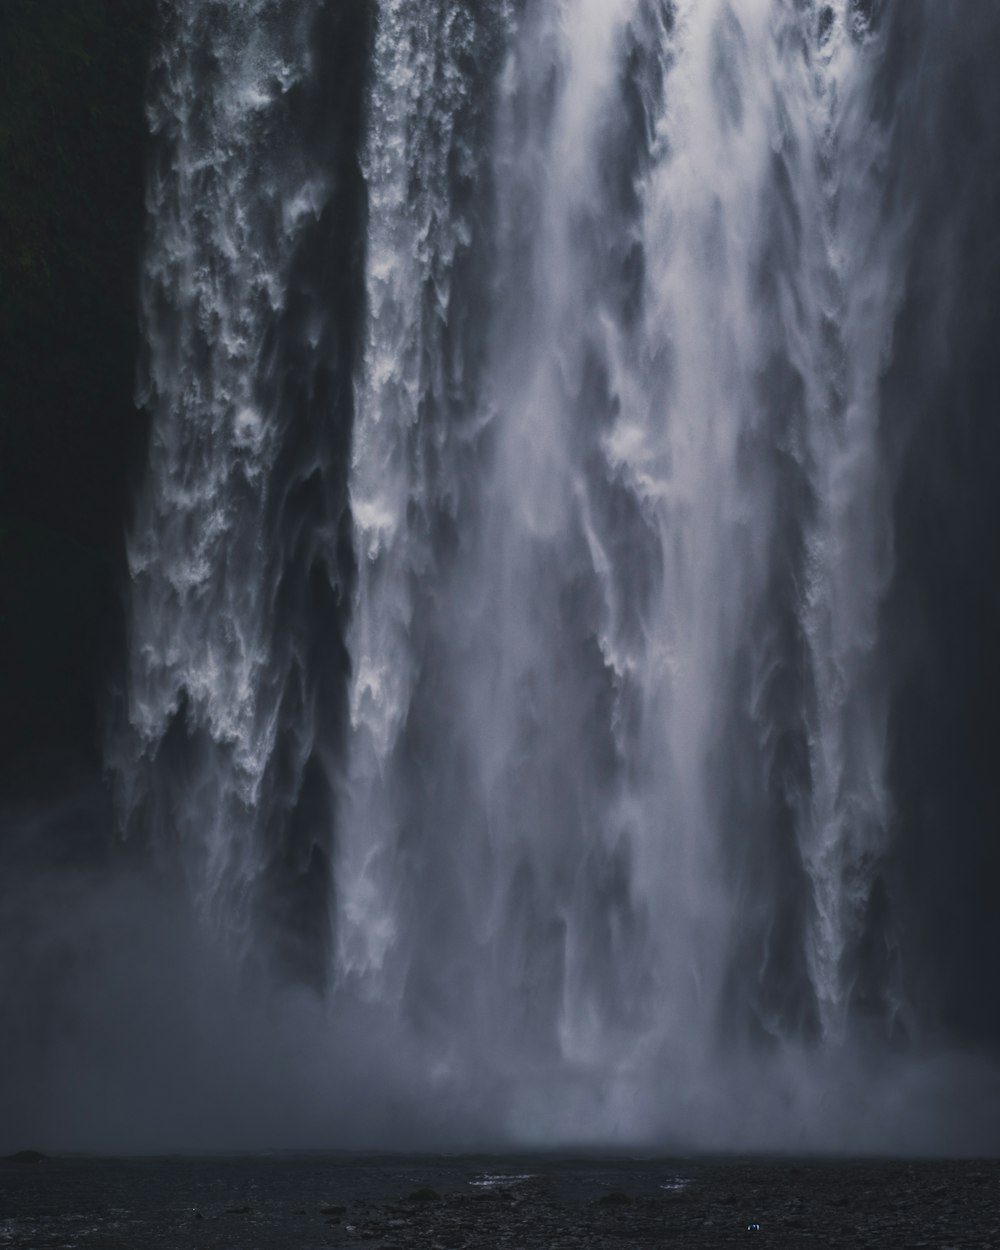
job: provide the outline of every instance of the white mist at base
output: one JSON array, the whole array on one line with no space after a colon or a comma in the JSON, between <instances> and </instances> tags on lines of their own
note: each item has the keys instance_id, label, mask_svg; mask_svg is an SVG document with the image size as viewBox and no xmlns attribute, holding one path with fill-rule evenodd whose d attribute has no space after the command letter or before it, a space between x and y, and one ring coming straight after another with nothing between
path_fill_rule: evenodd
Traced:
<instances>
[{"instance_id":1,"label":"white mist at base","mask_svg":"<svg viewBox=\"0 0 1000 1250\"><path fill-rule=\"evenodd\" d=\"M5 1072L0 1082L0 1150L86 1151L110 1154L291 1149L500 1152L604 1149L663 1155L754 1152L789 1154L987 1155L997 1149L995 1109L1000 1102L1000 1077L994 1067L970 1054L890 1055L853 1046L823 1053L792 1043L765 1056L722 1048L680 1071L669 1055L650 1055L647 1065L584 1067L563 1062L505 1070L449 1061L400 1022L389 1006L342 997L335 1007L309 992L287 988L262 996L233 979L231 962L204 930L192 925L188 904L136 872L52 871L24 880L5 862L6 879L19 885L0 904L0 986L7 1015Z\"/></svg>"},{"instance_id":2,"label":"white mist at base","mask_svg":"<svg viewBox=\"0 0 1000 1250\"><path fill-rule=\"evenodd\" d=\"M0 1083L0 1150L88 1151L108 1154L316 1149L500 1152L603 1149L665 1155L745 1151L793 1154L989 1155L996 1150L1000 1073L984 1058L926 1047L906 1054L856 1043L823 1050L793 1042L763 1052L721 1041L697 1063L678 1067L675 1055L650 1052L644 1063L586 1066L558 1061L503 1069L443 1055L435 1039L421 1039L387 1003L366 1003L347 993L324 1001L308 990L257 986L234 977L231 954L204 927L193 924L189 900L147 869L34 862L48 847L103 835L104 807L98 796L83 793L57 808L0 812L10 832L2 863L6 888L0 898L0 987L5 1015L5 1068Z\"/></svg>"}]
</instances>

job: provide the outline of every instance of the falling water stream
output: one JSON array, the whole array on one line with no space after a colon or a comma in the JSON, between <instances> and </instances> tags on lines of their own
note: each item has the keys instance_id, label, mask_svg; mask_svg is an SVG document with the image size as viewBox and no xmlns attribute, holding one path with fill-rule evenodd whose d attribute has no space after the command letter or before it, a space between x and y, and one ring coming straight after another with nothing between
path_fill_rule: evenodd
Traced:
<instances>
[{"instance_id":1,"label":"falling water stream","mask_svg":"<svg viewBox=\"0 0 1000 1250\"><path fill-rule=\"evenodd\" d=\"M891 466L881 454L881 395L912 242L908 204L887 192L893 116L875 104L887 28L861 0L379 0L351 55L368 60L355 134L323 102L339 64L322 0L179 1L166 16L148 98L154 141L143 290L152 447L130 540L128 708L109 745L125 828L180 862L200 914L237 960L315 987L336 1023L364 1004L422 1047L431 1080L500 1085L510 1131L549 1139L646 1136L707 1101L731 1055L841 1054L861 1014L887 1040L908 1016L881 873L891 845L882 605L894 573Z\"/></svg>"}]
</instances>

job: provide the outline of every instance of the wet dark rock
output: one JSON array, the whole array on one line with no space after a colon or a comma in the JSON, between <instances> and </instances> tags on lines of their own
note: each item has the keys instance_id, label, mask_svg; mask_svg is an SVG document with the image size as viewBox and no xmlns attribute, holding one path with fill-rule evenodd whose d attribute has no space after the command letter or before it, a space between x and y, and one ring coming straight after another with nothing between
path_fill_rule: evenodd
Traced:
<instances>
[{"instance_id":1,"label":"wet dark rock","mask_svg":"<svg viewBox=\"0 0 1000 1250\"><path fill-rule=\"evenodd\" d=\"M343 1205L329 1205L320 1208L320 1214L330 1216L334 1215L339 1216L346 1215L347 1207Z\"/></svg>"},{"instance_id":2,"label":"wet dark rock","mask_svg":"<svg viewBox=\"0 0 1000 1250\"><path fill-rule=\"evenodd\" d=\"M44 1154L35 1150L24 1149L5 1156L7 1161L22 1163L37 1163L45 1161L46 1157Z\"/></svg>"},{"instance_id":3,"label":"wet dark rock","mask_svg":"<svg viewBox=\"0 0 1000 1250\"><path fill-rule=\"evenodd\" d=\"M43 1168L0 1168L0 1218L22 1222L24 1245L92 1244L106 1250L193 1245L191 1223L198 1219L197 1250L287 1250L291 1246L327 1246L334 1250L370 1245L387 1250L717 1250L752 1239L774 1250L801 1250L806 1246L836 1246L840 1250L866 1250L883 1246L1000 1247L1000 1163L931 1162L914 1167L890 1162L811 1163L796 1171L777 1162L685 1162L690 1185L684 1204L657 1190L676 1172L672 1162L591 1164L531 1161L532 1179L512 1185L507 1196L470 1186L465 1161L337 1162L336 1179L313 1161L129 1161L125 1164L57 1159ZM246 1220L223 1218L224 1206L211 1207L202 1221L197 1205L213 1193L254 1193L253 1206L230 1208ZM437 1183L437 1200L411 1201L397 1197L418 1179ZM330 1189L345 1196L345 1206L321 1205ZM628 1194L632 1201L601 1202L613 1194Z\"/></svg>"},{"instance_id":4,"label":"wet dark rock","mask_svg":"<svg viewBox=\"0 0 1000 1250\"><path fill-rule=\"evenodd\" d=\"M440 1196L436 1191L429 1187L421 1187L411 1193L406 1201L417 1203L433 1203L440 1202Z\"/></svg>"},{"instance_id":5,"label":"wet dark rock","mask_svg":"<svg viewBox=\"0 0 1000 1250\"><path fill-rule=\"evenodd\" d=\"M0 786L50 786L53 757L99 766L98 732L117 617L130 466L140 449L143 421L134 409L135 365L138 350L137 261L143 232L146 149L143 97L156 5L125 0L5 0L0 5L0 38L4 66L0 81L0 600Z\"/></svg>"},{"instance_id":6,"label":"wet dark rock","mask_svg":"<svg viewBox=\"0 0 1000 1250\"><path fill-rule=\"evenodd\" d=\"M250 1207L245 1205L243 1206L230 1207L226 1208L226 1214L237 1215L250 1214Z\"/></svg>"},{"instance_id":7,"label":"wet dark rock","mask_svg":"<svg viewBox=\"0 0 1000 1250\"><path fill-rule=\"evenodd\" d=\"M621 1206L630 1205L632 1201L631 1197L623 1192L619 1191L612 1191L602 1196L598 1201L598 1205L605 1206Z\"/></svg>"},{"instance_id":8,"label":"wet dark rock","mask_svg":"<svg viewBox=\"0 0 1000 1250\"><path fill-rule=\"evenodd\" d=\"M472 1197L475 1202L497 1205L502 1205L517 1201L514 1192L507 1188L498 1188L494 1189L486 1189L477 1191Z\"/></svg>"}]
</instances>

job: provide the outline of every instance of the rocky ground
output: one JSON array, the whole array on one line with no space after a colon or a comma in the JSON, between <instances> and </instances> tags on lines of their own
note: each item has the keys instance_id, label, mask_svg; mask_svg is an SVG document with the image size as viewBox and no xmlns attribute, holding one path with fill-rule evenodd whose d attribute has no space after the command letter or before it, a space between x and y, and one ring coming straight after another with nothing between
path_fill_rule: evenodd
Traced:
<instances>
[{"instance_id":1,"label":"rocky ground","mask_svg":"<svg viewBox=\"0 0 1000 1250\"><path fill-rule=\"evenodd\" d=\"M828 1162L476 1157L439 1158L275 1156L267 1158L106 1160L21 1158L0 1162L0 1246L47 1248L190 1247L194 1249L370 1247L374 1250L641 1250L647 1247L717 1247L726 1245L951 1248L1000 1247L1000 1162Z\"/></svg>"}]
</instances>

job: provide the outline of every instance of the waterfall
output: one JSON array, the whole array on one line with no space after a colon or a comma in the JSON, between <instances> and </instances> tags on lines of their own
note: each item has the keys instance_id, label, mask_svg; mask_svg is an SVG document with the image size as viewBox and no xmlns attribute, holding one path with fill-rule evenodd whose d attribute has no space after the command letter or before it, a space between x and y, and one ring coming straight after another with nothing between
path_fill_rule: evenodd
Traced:
<instances>
[{"instance_id":1,"label":"waterfall","mask_svg":"<svg viewBox=\"0 0 1000 1250\"><path fill-rule=\"evenodd\" d=\"M140 397L153 414L149 463L127 549L131 575L126 730L113 735L109 751L125 828L158 848L174 847L199 911L246 957L255 957L254 932L272 932L280 961L318 984L326 980L331 936L328 897L337 743L345 703L342 674L347 665L336 622L353 574L345 537L344 450L350 427L350 391L341 379L352 352L354 189L338 158L355 144L347 68L333 91L318 82L314 44L332 21L332 36L358 36L348 20L328 15L319 0L282 4L252 0L224 7L193 1L162 8L162 43L151 73L149 121L155 145L148 190L150 228L143 279L143 322L148 346Z\"/></svg>"},{"instance_id":2,"label":"waterfall","mask_svg":"<svg viewBox=\"0 0 1000 1250\"><path fill-rule=\"evenodd\" d=\"M124 827L182 868L198 910L237 962L318 990L332 1031L368 1009L419 1050L433 1081L504 1089L504 1127L523 1137L643 1136L740 1084L745 1056L842 1056L861 1030L897 1039L910 1021L886 868L893 846L885 603L895 575L895 457L888 455L882 399L913 249L914 210L892 186L897 128L885 105L891 6L847 0L391 0L339 10L320 0L243 0L225 7L191 0L166 7L148 111L155 142L142 296L151 451L129 540L127 705L108 746Z\"/></svg>"},{"instance_id":3,"label":"waterfall","mask_svg":"<svg viewBox=\"0 0 1000 1250\"><path fill-rule=\"evenodd\" d=\"M369 145L369 330L350 487L360 571L352 631L353 809L342 860L360 964L382 977L393 945L424 1015L434 981L446 1030L462 1018L476 1035L508 1027L565 1057L599 1061L675 1031L704 1038L733 979L762 1028L842 1034L850 991L846 968L866 923L875 870L885 850L884 706L872 668L879 601L891 571L891 531L877 475L878 379L896 308L895 223L880 220L877 176L880 134L866 119L866 77L877 48L853 6L579 3L491 14L507 30L504 61L495 68L492 158L487 164L460 128L483 77L470 81L472 18L401 3L383 7L375 51ZM450 347L455 325L485 319L485 347L472 371ZM493 189L492 252L475 237L487 218L462 178ZM452 284L462 254L479 249L479 283Z\"/></svg>"}]
</instances>

